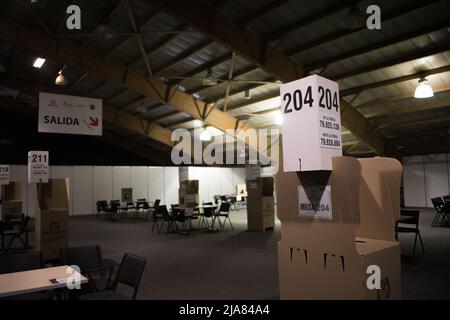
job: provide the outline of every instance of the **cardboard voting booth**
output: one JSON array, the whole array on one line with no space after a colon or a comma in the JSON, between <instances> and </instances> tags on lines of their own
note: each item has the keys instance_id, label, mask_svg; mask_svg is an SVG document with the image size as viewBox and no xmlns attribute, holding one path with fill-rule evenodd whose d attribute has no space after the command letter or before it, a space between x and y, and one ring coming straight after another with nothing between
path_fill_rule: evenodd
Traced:
<instances>
[{"instance_id":1,"label":"cardboard voting booth","mask_svg":"<svg viewBox=\"0 0 450 320\"><path fill-rule=\"evenodd\" d=\"M198 193L199 187L199 180L185 180L180 183L179 194L179 207L185 209L186 213L192 213L193 208L197 206L199 202L199 197Z\"/></svg>"},{"instance_id":2,"label":"cardboard voting booth","mask_svg":"<svg viewBox=\"0 0 450 320\"><path fill-rule=\"evenodd\" d=\"M348 157L334 157L332 161L332 171L300 172L283 172L282 166L276 176L275 181L277 191L277 212L282 225L281 240L278 245L280 299L399 299L401 294L400 279L400 247L394 236L395 219L400 213L399 193L402 167L397 160L388 158L359 159ZM299 187L308 190L320 190L325 194L329 186L330 206L326 217L316 216L302 216L301 204L306 201L300 198ZM380 271L379 288L368 287L367 282L370 275L367 271L369 266L378 266ZM318 212L326 209L326 203L320 195L312 194L311 207ZM304 211L309 206L303 206Z\"/></svg>"},{"instance_id":3,"label":"cardboard voting booth","mask_svg":"<svg viewBox=\"0 0 450 320\"><path fill-rule=\"evenodd\" d=\"M68 222L69 210L68 187L68 179L50 179L48 183L37 185L38 191L35 227L35 244L36 250L42 252L43 260L55 259L59 258L61 249L68 246Z\"/></svg>"},{"instance_id":4,"label":"cardboard voting booth","mask_svg":"<svg viewBox=\"0 0 450 320\"><path fill-rule=\"evenodd\" d=\"M273 230L275 222L273 187L273 178L269 177L260 178L262 177L252 180L247 181L247 214L248 230L253 231L260 231Z\"/></svg>"},{"instance_id":5,"label":"cardboard voting booth","mask_svg":"<svg viewBox=\"0 0 450 320\"><path fill-rule=\"evenodd\" d=\"M13 217L17 215L21 215L23 214L21 184L18 182L8 182L10 184L0 185L1 197L0 215L1 219L0 220L4 220L9 217Z\"/></svg>"},{"instance_id":6,"label":"cardboard voting booth","mask_svg":"<svg viewBox=\"0 0 450 320\"><path fill-rule=\"evenodd\" d=\"M121 191L121 201L124 202L132 202L133 200L133 189L131 188L122 188Z\"/></svg>"}]
</instances>

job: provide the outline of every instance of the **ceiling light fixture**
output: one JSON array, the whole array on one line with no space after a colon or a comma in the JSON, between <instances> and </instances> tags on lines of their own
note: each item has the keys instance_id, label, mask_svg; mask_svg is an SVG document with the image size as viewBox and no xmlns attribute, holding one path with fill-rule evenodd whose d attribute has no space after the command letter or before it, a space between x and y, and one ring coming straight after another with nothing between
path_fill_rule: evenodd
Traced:
<instances>
[{"instance_id":1,"label":"ceiling light fixture","mask_svg":"<svg viewBox=\"0 0 450 320\"><path fill-rule=\"evenodd\" d=\"M209 132L208 132L206 128L204 128L200 135L200 140L203 141L211 141L211 136Z\"/></svg>"},{"instance_id":2,"label":"ceiling light fixture","mask_svg":"<svg viewBox=\"0 0 450 320\"><path fill-rule=\"evenodd\" d=\"M355 3L350 6L350 7L345 18L344 23L344 28L348 30L354 30L359 29L364 27L366 23L366 15L361 11L356 3Z\"/></svg>"},{"instance_id":3,"label":"ceiling light fixture","mask_svg":"<svg viewBox=\"0 0 450 320\"><path fill-rule=\"evenodd\" d=\"M251 94L250 89L246 89L244 94L244 98L247 99L251 99Z\"/></svg>"},{"instance_id":4,"label":"ceiling light fixture","mask_svg":"<svg viewBox=\"0 0 450 320\"><path fill-rule=\"evenodd\" d=\"M36 68L40 69L44 64L46 61L46 59L44 58L37 57L39 58L36 58L33 64L33 67Z\"/></svg>"},{"instance_id":5,"label":"ceiling light fixture","mask_svg":"<svg viewBox=\"0 0 450 320\"><path fill-rule=\"evenodd\" d=\"M424 77L422 77L419 81L418 85L415 91L414 96L416 98L422 99L423 98L429 98L434 96L434 93L432 88L428 83L427 79Z\"/></svg>"},{"instance_id":6,"label":"ceiling light fixture","mask_svg":"<svg viewBox=\"0 0 450 320\"><path fill-rule=\"evenodd\" d=\"M55 85L63 86L67 84L67 81L64 75L63 74L63 70L60 70L58 73L58 75L55 80Z\"/></svg>"}]
</instances>

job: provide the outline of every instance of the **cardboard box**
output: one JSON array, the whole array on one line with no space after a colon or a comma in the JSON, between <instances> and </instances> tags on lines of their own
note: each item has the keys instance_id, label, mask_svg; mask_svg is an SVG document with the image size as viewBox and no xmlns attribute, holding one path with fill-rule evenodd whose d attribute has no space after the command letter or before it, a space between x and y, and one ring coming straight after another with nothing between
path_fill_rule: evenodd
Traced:
<instances>
[{"instance_id":1,"label":"cardboard box","mask_svg":"<svg viewBox=\"0 0 450 320\"><path fill-rule=\"evenodd\" d=\"M334 157L333 162L333 172L324 172L284 173L282 167L275 179L277 194L277 212L282 224L281 233L281 240L278 245L280 299L399 299L401 293L400 278L400 247L394 236L395 217L399 215L400 209L399 195L401 174L401 165L397 160L386 158L377 158L360 160L348 157ZM299 216L299 205L297 189L299 185L307 186L322 185L331 185L332 216L331 220L312 219ZM369 276L366 272L369 265L378 265L381 271L381 288L369 290L366 283Z\"/></svg>"},{"instance_id":2,"label":"cardboard box","mask_svg":"<svg viewBox=\"0 0 450 320\"><path fill-rule=\"evenodd\" d=\"M273 229L275 224L274 201L273 197L262 197L258 198L249 198L247 206L247 220L248 230L253 231L265 231L269 229Z\"/></svg>"},{"instance_id":3,"label":"cardboard box","mask_svg":"<svg viewBox=\"0 0 450 320\"><path fill-rule=\"evenodd\" d=\"M35 230L35 244L36 250L42 252L44 261L46 260L59 258L61 249L68 246L68 218L69 214L68 191L68 179L50 179L48 183L44 184L38 185L38 203L36 211Z\"/></svg>"},{"instance_id":4,"label":"cardboard box","mask_svg":"<svg viewBox=\"0 0 450 320\"><path fill-rule=\"evenodd\" d=\"M133 200L133 189L131 188L122 188L121 191L121 201L124 202L132 202Z\"/></svg>"},{"instance_id":5,"label":"cardboard box","mask_svg":"<svg viewBox=\"0 0 450 320\"><path fill-rule=\"evenodd\" d=\"M261 177L254 180L247 180L246 183L247 195L249 198L254 197L273 197L274 184L273 180L274 181L272 177Z\"/></svg>"},{"instance_id":6,"label":"cardboard box","mask_svg":"<svg viewBox=\"0 0 450 320\"><path fill-rule=\"evenodd\" d=\"M187 191L183 189L179 189L179 206L182 208L193 208L197 206L199 202L199 195L197 194L192 194L185 192Z\"/></svg>"},{"instance_id":7,"label":"cardboard box","mask_svg":"<svg viewBox=\"0 0 450 320\"><path fill-rule=\"evenodd\" d=\"M180 187L179 189L184 191L186 195L187 194L198 194L199 186L199 181L197 180L186 180L180 183Z\"/></svg>"},{"instance_id":8,"label":"cardboard box","mask_svg":"<svg viewBox=\"0 0 450 320\"><path fill-rule=\"evenodd\" d=\"M239 196L247 196L247 193L246 184L238 184L240 185L236 185L236 195Z\"/></svg>"},{"instance_id":9,"label":"cardboard box","mask_svg":"<svg viewBox=\"0 0 450 320\"><path fill-rule=\"evenodd\" d=\"M0 215L0 220L4 220L8 216L12 216L24 214L23 210L22 197L21 184L17 182L11 182L8 184L0 186L0 190L2 194L2 199L0 209L1 217Z\"/></svg>"},{"instance_id":10,"label":"cardboard box","mask_svg":"<svg viewBox=\"0 0 450 320\"><path fill-rule=\"evenodd\" d=\"M284 171L289 172L331 170L332 166L331 161L333 157L342 156L341 127L339 89L338 83L316 75L313 75L285 84L280 87L281 107L283 114L282 135L283 139Z\"/></svg>"}]
</instances>

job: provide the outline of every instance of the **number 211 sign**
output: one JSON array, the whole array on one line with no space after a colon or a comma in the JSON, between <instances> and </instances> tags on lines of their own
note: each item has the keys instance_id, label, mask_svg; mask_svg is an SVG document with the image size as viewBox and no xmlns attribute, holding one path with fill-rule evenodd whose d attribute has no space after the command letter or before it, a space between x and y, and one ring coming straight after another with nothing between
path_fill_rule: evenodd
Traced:
<instances>
[{"instance_id":1,"label":"number 211 sign","mask_svg":"<svg viewBox=\"0 0 450 320\"><path fill-rule=\"evenodd\" d=\"M340 107L339 88L337 83L317 75L313 75L308 77L282 85L280 89L281 109L283 116L282 132L283 136L283 150L284 172L325 170L332 170L331 158L342 154Z\"/></svg>"}]
</instances>

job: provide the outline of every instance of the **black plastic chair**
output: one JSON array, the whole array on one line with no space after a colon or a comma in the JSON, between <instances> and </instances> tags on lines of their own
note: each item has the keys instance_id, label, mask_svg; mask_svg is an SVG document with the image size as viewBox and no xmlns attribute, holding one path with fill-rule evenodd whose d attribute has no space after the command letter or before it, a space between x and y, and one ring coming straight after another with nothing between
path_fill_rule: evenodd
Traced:
<instances>
[{"instance_id":1,"label":"black plastic chair","mask_svg":"<svg viewBox=\"0 0 450 320\"><path fill-rule=\"evenodd\" d=\"M160 208L163 206L158 206L154 206L154 207L152 215L152 233L156 225L156 227L159 234L160 232L160 220L162 223L163 219L163 208ZM164 209L167 210L167 207Z\"/></svg>"},{"instance_id":2,"label":"black plastic chair","mask_svg":"<svg viewBox=\"0 0 450 320\"><path fill-rule=\"evenodd\" d=\"M425 251L419 228L419 220L420 210L401 210L401 217L405 217L407 218L400 221L396 223L396 239L398 239L398 233L414 233L415 237L412 257L415 257L416 248L417 242L417 238L419 238L423 253Z\"/></svg>"},{"instance_id":3,"label":"black plastic chair","mask_svg":"<svg viewBox=\"0 0 450 320\"><path fill-rule=\"evenodd\" d=\"M203 212L200 217L198 225L199 230L200 228L201 230L204 225L205 230L211 228L214 218L215 218L214 213L214 208L212 207L203 207ZM204 203L205 206L210 205L212 206L212 203ZM211 220L211 223L208 222L208 220Z\"/></svg>"},{"instance_id":4,"label":"black plastic chair","mask_svg":"<svg viewBox=\"0 0 450 320\"><path fill-rule=\"evenodd\" d=\"M438 226L442 224L445 218L445 215L443 211L445 203L442 197L436 197L430 199L435 209L436 213L431 225L432 227Z\"/></svg>"},{"instance_id":5,"label":"black plastic chair","mask_svg":"<svg viewBox=\"0 0 450 320\"><path fill-rule=\"evenodd\" d=\"M133 293L130 299L135 300L136 298L139 286L146 264L146 259L142 257L130 254L125 254L122 260L114 280L111 285L110 285L103 290L97 292L84 295L79 298L82 300L127 300L130 298L116 291L119 284L124 284L133 288Z\"/></svg>"},{"instance_id":6,"label":"black plastic chair","mask_svg":"<svg viewBox=\"0 0 450 320\"><path fill-rule=\"evenodd\" d=\"M219 208L214 217L213 224L213 226L216 219L218 220L222 230L224 229L227 220L228 220L232 230L233 229L234 229L229 216L230 208L230 203L228 202L222 202L219 207ZM223 224L220 219L220 218L224 218Z\"/></svg>"},{"instance_id":7,"label":"black plastic chair","mask_svg":"<svg viewBox=\"0 0 450 320\"><path fill-rule=\"evenodd\" d=\"M13 227L8 230L2 231L2 249L6 239L10 237L9 241L4 250L7 252L11 249L13 244L15 240L19 240L24 247L21 249L28 250L29 248L29 233L34 230L28 226L29 221L30 217L21 215L23 216L15 221L8 220L6 223Z\"/></svg>"},{"instance_id":8,"label":"black plastic chair","mask_svg":"<svg viewBox=\"0 0 450 320\"><path fill-rule=\"evenodd\" d=\"M100 218L105 215L109 212L109 209L108 204L106 200L100 200L96 202L96 210L97 208L96 216L94 217L102 219Z\"/></svg>"},{"instance_id":9,"label":"black plastic chair","mask_svg":"<svg viewBox=\"0 0 450 320\"><path fill-rule=\"evenodd\" d=\"M61 249L61 262L65 265L75 265L79 267L81 273L89 279L88 284L82 286L82 292L76 295L83 294L83 293L96 291L100 288L104 288L110 280L114 269L114 265L119 265L111 260L103 260L101 249L99 245L85 245L87 246L70 247ZM103 276L106 271L110 272L105 280ZM95 277L99 272L102 277L98 278Z\"/></svg>"}]
</instances>

